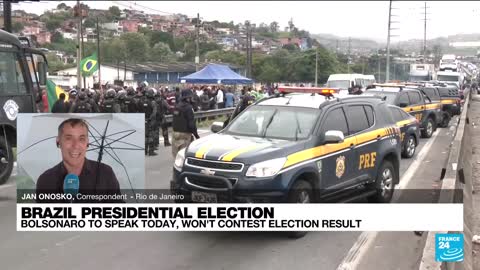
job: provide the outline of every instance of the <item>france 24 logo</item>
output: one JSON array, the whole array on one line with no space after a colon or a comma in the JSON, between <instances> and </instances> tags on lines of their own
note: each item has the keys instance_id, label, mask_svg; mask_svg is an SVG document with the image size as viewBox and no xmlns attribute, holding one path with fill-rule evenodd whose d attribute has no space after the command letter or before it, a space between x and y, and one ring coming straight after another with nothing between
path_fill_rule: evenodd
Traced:
<instances>
[{"instance_id":1,"label":"france 24 logo","mask_svg":"<svg viewBox=\"0 0 480 270\"><path fill-rule=\"evenodd\" d=\"M459 262L463 261L464 257L464 241L463 234L435 234L435 260L439 262Z\"/></svg>"}]
</instances>

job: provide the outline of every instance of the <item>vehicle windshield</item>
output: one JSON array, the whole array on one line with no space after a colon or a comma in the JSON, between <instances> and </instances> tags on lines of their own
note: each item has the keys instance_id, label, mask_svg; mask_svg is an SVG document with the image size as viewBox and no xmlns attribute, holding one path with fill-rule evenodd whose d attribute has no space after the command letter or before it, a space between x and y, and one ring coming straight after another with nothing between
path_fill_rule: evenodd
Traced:
<instances>
[{"instance_id":1,"label":"vehicle windshield","mask_svg":"<svg viewBox=\"0 0 480 270\"><path fill-rule=\"evenodd\" d=\"M240 115L236 117L233 121L225 130L225 134L247 136L266 138L290 140L298 140L308 138L313 128L320 113L320 110L315 108L305 108L282 106L272 106L259 105L250 107Z\"/></svg>"},{"instance_id":2,"label":"vehicle windshield","mask_svg":"<svg viewBox=\"0 0 480 270\"><path fill-rule=\"evenodd\" d=\"M346 80L332 80L327 82L327 87L336 88L344 89L348 89L350 86L350 81Z\"/></svg>"},{"instance_id":3,"label":"vehicle windshield","mask_svg":"<svg viewBox=\"0 0 480 270\"><path fill-rule=\"evenodd\" d=\"M459 80L458 76L456 75L437 75L437 80L440 81L445 81L458 82Z\"/></svg>"},{"instance_id":4,"label":"vehicle windshield","mask_svg":"<svg viewBox=\"0 0 480 270\"><path fill-rule=\"evenodd\" d=\"M455 60L453 59L442 59L442 64L454 64L455 62Z\"/></svg>"},{"instance_id":5,"label":"vehicle windshield","mask_svg":"<svg viewBox=\"0 0 480 270\"><path fill-rule=\"evenodd\" d=\"M410 75L409 77L409 81L412 82L425 81L429 81L430 79L431 78L427 75Z\"/></svg>"},{"instance_id":6,"label":"vehicle windshield","mask_svg":"<svg viewBox=\"0 0 480 270\"><path fill-rule=\"evenodd\" d=\"M392 92L380 91L371 90L369 90L365 92L364 91L363 95L378 96L382 97L382 98L386 97L385 101L389 104L394 104L395 99L396 97L396 93Z\"/></svg>"}]
</instances>

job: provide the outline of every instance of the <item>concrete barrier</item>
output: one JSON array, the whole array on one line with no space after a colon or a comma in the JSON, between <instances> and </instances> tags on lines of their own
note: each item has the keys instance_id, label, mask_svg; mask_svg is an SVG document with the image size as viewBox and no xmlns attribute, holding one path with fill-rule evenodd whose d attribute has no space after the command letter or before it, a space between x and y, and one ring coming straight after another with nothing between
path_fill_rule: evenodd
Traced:
<instances>
[{"instance_id":1,"label":"concrete barrier","mask_svg":"<svg viewBox=\"0 0 480 270\"><path fill-rule=\"evenodd\" d=\"M472 203L472 165L471 136L472 132L468 117L468 111L472 94L469 90L467 94L463 110L461 114L454 139L451 145L449 156L441 174L442 183L442 187L440 192L439 203L448 203L463 202L464 206L464 226L463 230L464 238L464 261L457 263L444 263L435 261L435 234L440 233L463 233L461 232L428 232L427 238L419 268L419 270L473 270L472 243L472 226L470 217L473 210ZM452 190L461 190L461 192L452 192Z\"/></svg>"}]
</instances>

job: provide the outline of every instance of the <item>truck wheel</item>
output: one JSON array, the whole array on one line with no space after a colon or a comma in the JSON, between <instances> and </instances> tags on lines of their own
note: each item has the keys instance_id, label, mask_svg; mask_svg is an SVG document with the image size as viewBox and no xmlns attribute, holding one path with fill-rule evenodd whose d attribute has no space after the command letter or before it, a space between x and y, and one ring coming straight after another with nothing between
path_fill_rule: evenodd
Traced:
<instances>
[{"instance_id":1,"label":"truck wheel","mask_svg":"<svg viewBox=\"0 0 480 270\"><path fill-rule=\"evenodd\" d=\"M431 138L436 128L435 126L435 122L433 121L432 117L430 117L427 119L427 123L426 126L421 132L422 137L427 138Z\"/></svg>"},{"instance_id":2,"label":"truck wheel","mask_svg":"<svg viewBox=\"0 0 480 270\"><path fill-rule=\"evenodd\" d=\"M0 137L0 185L4 184L9 178L13 169L14 159L12 148L10 144L7 145L6 139L2 137Z\"/></svg>"},{"instance_id":3,"label":"truck wheel","mask_svg":"<svg viewBox=\"0 0 480 270\"><path fill-rule=\"evenodd\" d=\"M311 203L313 199L313 191L312 187L310 183L304 180L297 180L292 187L290 192L288 196L288 203ZM306 231L292 231L288 232L288 237L291 238L296 239L304 237L308 232Z\"/></svg>"},{"instance_id":4,"label":"truck wheel","mask_svg":"<svg viewBox=\"0 0 480 270\"><path fill-rule=\"evenodd\" d=\"M442 122L440 123L440 127L444 128L448 127L449 122L451 118L451 116L450 112L446 111L443 114Z\"/></svg>"},{"instance_id":5,"label":"truck wheel","mask_svg":"<svg viewBox=\"0 0 480 270\"><path fill-rule=\"evenodd\" d=\"M402 153L402 157L406 158L410 158L414 156L416 149L416 141L414 136L412 135L408 135L407 139L405 142Z\"/></svg>"},{"instance_id":6,"label":"truck wheel","mask_svg":"<svg viewBox=\"0 0 480 270\"><path fill-rule=\"evenodd\" d=\"M377 176L375 181L374 186L376 193L368 198L369 202L380 203L386 203L390 202L393 196L396 181L395 177L396 177L395 169L392 163L388 160L384 160L377 173Z\"/></svg>"}]
</instances>

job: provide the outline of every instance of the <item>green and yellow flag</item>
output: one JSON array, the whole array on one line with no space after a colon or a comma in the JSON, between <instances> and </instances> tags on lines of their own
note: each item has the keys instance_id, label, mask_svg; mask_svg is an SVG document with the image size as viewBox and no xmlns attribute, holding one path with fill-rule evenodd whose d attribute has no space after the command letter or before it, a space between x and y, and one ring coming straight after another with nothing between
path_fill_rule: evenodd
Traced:
<instances>
[{"instance_id":1,"label":"green and yellow flag","mask_svg":"<svg viewBox=\"0 0 480 270\"><path fill-rule=\"evenodd\" d=\"M98 60L96 52L90 56L85 58L81 60L80 64L81 72L84 77L87 77L92 76L94 72L98 70Z\"/></svg>"},{"instance_id":2,"label":"green and yellow flag","mask_svg":"<svg viewBox=\"0 0 480 270\"><path fill-rule=\"evenodd\" d=\"M62 88L58 86L52 81L48 79L47 80L47 96L49 111L50 112L55 102L59 99L59 95L63 92L66 96L65 101L68 101L68 95Z\"/></svg>"}]
</instances>

